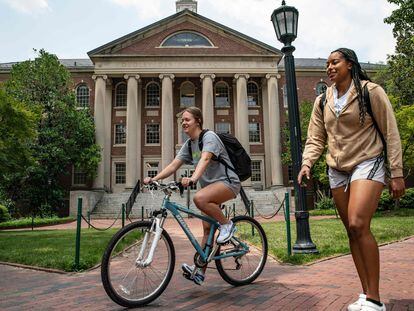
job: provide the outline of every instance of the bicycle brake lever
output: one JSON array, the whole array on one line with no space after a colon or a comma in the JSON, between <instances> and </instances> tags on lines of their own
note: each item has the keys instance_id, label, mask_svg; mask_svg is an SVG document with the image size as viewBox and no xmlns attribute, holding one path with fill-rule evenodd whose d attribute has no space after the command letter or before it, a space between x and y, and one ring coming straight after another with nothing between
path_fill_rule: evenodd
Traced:
<instances>
[{"instance_id":1,"label":"bicycle brake lever","mask_svg":"<svg viewBox=\"0 0 414 311\"><path fill-rule=\"evenodd\" d=\"M184 187L181 182L177 182L176 186L177 185L179 189L180 196L183 197L184 189Z\"/></svg>"}]
</instances>

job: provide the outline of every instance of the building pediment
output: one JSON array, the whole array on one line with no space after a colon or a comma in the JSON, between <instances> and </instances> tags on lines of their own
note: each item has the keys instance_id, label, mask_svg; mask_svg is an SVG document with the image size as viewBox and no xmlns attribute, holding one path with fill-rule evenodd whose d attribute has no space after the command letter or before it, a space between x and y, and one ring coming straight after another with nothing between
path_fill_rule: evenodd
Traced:
<instances>
[{"instance_id":1,"label":"building pediment","mask_svg":"<svg viewBox=\"0 0 414 311\"><path fill-rule=\"evenodd\" d=\"M279 58L283 55L279 50L255 39L247 36L189 10L185 10L136 31L106 44L91 51L88 54L91 59L102 57L165 56L194 56L198 55L211 56L265 56ZM177 44L177 46L164 44L168 38L181 33L192 34L195 38L199 37L205 40L200 46L196 44L191 46Z\"/></svg>"}]
</instances>

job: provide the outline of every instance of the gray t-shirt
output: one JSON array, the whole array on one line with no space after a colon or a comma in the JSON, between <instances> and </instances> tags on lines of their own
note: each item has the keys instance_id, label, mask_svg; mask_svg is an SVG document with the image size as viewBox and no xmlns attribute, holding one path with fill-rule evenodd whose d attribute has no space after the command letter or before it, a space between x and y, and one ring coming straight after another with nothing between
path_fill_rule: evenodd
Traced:
<instances>
[{"instance_id":1,"label":"gray t-shirt","mask_svg":"<svg viewBox=\"0 0 414 311\"><path fill-rule=\"evenodd\" d=\"M227 175L226 175L226 167L218 161L211 160L205 171L199 179L201 188L218 181L222 181L229 185L237 187L234 187L239 189L240 181L236 173L227 168ZM217 157L220 157L233 168L225 147L217 134L212 131L207 131L203 136L202 140L203 142L203 147L202 152L209 152L213 154ZM190 155L188 145L189 138L181 148L176 157L177 158L187 164L192 164L196 167L201 157L201 153L199 149L198 139L191 141L192 157ZM231 182L228 180L227 176L228 175Z\"/></svg>"}]
</instances>

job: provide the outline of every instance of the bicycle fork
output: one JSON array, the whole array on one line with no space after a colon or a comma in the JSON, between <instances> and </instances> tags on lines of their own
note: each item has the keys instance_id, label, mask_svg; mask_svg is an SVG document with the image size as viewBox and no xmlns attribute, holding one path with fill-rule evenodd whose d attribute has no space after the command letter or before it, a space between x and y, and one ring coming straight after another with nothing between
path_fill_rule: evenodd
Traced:
<instances>
[{"instance_id":1,"label":"bicycle fork","mask_svg":"<svg viewBox=\"0 0 414 311\"><path fill-rule=\"evenodd\" d=\"M136 266L141 267L146 267L150 265L153 259L154 253L161 236L163 229L161 224L163 223L163 219L158 218L154 218L150 230L146 231L144 237L143 242L141 246L139 254L136 260ZM146 251L147 247L150 247L148 254L145 259L143 258ZM152 234L154 236L150 246L149 246L149 242Z\"/></svg>"}]
</instances>

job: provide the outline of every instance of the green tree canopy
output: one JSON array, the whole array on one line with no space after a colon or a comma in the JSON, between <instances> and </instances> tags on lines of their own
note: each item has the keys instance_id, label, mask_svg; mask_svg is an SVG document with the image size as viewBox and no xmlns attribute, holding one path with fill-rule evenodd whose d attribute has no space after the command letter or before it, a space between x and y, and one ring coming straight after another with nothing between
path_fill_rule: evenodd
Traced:
<instances>
[{"instance_id":1,"label":"green tree canopy","mask_svg":"<svg viewBox=\"0 0 414 311\"><path fill-rule=\"evenodd\" d=\"M22 103L32 111L37 111L40 115L37 126L37 139L31 146L31 154L34 160L28 171L29 175L14 174L10 175L7 191L15 199L30 202L31 205L39 207L45 204L55 206L60 203L64 195L64 190L59 184L59 179L65 174L72 165L80 167L92 178L95 174L100 158L100 148L95 143L93 118L88 110L76 108L75 96L71 88L72 83L69 73L64 66L60 64L56 56L40 50L38 56L35 60L22 62L13 66L10 79L5 83L5 91L17 101Z\"/></svg>"},{"instance_id":2,"label":"green tree canopy","mask_svg":"<svg viewBox=\"0 0 414 311\"><path fill-rule=\"evenodd\" d=\"M17 101L5 92L3 88L0 88L0 175L0 183L3 183L6 176L14 173L25 174L29 166L33 164L32 153L30 147L32 145L36 135L36 130L37 114L30 110L21 103Z\"/></svg>"},{"instance_id":3,"label":"green tree canopy","mask_svg":"<svg viewBox=\"0 0 414 311\"><path fill-rule=\"evenodd\" d=\"M398 6L398 8L394 10L390 16L384 19L385 23L393 25L393 34L396 40L396 45L395 54L388 56L388 65L385 75L387 77L385 85L387 92L398 98L401 105L414 104L414 17L414 1L410 0L389 0L387 1Z\"/></svg>"}]
</instances>

